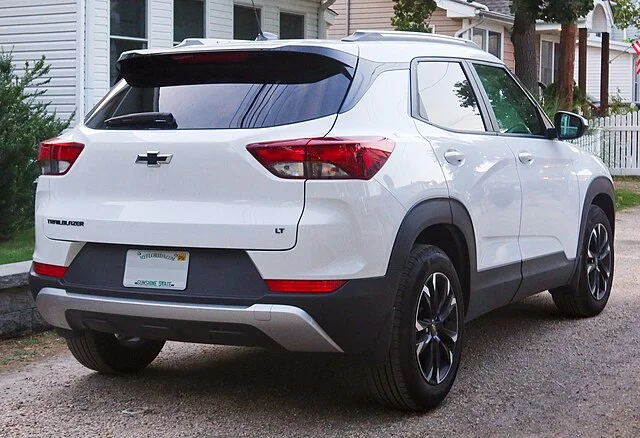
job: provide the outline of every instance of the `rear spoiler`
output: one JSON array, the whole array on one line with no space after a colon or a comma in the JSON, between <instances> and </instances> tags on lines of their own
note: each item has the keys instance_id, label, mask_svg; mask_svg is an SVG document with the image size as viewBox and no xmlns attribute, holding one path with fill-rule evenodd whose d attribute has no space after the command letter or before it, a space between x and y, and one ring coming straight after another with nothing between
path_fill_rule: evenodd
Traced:
<instances>
[{"instance_id":1,"label":"rear spoiler","mask_svg":"<svg viewBox=\"0 0 640 438\"><path fill-rule=\"evenodd\" d=\"M142 51L132 51L123 53L115 65L120 77L125 79L131 86L163 86L174 80L176 75L171 74L188 66L191 76L202 82L205 78L215 82L215 76L219 75L226 81L242 82L249 79L253 80L257 74L268 78L271 74L281 81L289 75L291 80L297 82L313 82L322 78L322 69L318 69L318 77L309 74L307 68L307 78L295 77L300 71L297 65L332 64L337 68L343 68L348 77L352 78L359 58L352 54L332 48L316 46L296 46L292 45L270 48L240 49L227 46L222 49L194 51L179 50L156 53L146 53ZM269 60L269 71L260 66Z\"/></svg>"}]
</instances>

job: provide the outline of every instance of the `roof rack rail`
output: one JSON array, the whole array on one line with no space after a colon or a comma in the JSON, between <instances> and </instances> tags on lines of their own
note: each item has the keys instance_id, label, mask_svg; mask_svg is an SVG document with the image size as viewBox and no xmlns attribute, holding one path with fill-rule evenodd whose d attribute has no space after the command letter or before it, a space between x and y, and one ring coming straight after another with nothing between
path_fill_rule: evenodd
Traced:
<instances>
[{"instance_id":1,"label":"roof rack rail","mask_svg":"<svg viewBox=\"0 0 640 438\"><path fill-rule=\"evenodd\" d=\"M467 39L419 32L397 31L373 30L356 30L354 33L342 39L342 41L352 42L369 41L401 41L428 42L449 44L464 45L475 48L478 48L477 44L472 41Z\"/></svg>"}]
</instances>

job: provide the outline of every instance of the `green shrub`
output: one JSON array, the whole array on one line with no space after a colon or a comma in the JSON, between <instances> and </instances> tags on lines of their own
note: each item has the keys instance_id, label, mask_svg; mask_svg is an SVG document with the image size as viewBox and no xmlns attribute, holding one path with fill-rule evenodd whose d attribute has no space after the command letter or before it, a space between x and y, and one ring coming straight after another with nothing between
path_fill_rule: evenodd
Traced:
<instances>
[{"instance_id":1,"label":"green shrub","mask_svg":"<svg viewBox=\"0 0 640 438\"><path fill-rule=\"evenodd\" d=\"M557 95L557 87L556 83L549 84L544 90L542 97L542 107L546 114L553 120L556 112L560 110L559 99ZM590 111L589 103L586 95L581 91L577 85L574 85L573 107L572 111L576 113L586 115L584 116L589 118L590 114L584 114L585 108L589 113Z\"/></svg>"},{"instance_id":2,"label":"green shrub","mask_svg":"<svg viewBox=\"0 0 640 438\"><path fill-rule=\"evenodd\" d=\"M12 55L0 51L0 241L8 239L18 230L27 226L32 222L34 198L34 180L39 176L39 169L36 160L39 141L54 137L69 126L69 121L60 121L55 114L47 112L48 103L41 103L41 97L47 91L42 89L49 81L46 77L50 67L46 65L44 57L32 64L26 63L22 71L17 71L13 63Z\"/></svg>"}]
</instances>

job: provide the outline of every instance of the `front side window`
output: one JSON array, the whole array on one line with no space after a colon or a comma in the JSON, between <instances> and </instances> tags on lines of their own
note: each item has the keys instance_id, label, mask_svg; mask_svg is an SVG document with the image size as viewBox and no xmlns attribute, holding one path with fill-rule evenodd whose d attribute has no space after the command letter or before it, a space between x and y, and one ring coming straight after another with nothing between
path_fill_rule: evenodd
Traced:
<instances>
[{"instance_id":1,"label":"front side window","mask_svg":"<svg viewBox=\"0 0 640 438\"><path fill-rule=\"evenodd\" d=\"M126 51L139 49L143 49L147 47L146 5L146 0L110 0L110 85L116 82L118 75L115 64L121 54Z\"/></svg>"},{"instance_id":2,"label":"front side window","mask_svg":"<svg viewBox=\"0 0 640 438\"><path fill-rule=\"evenodd\" d=\"M280 14L280 39L304 39L304 15L291 14L282 12Z\"/></svg>"},{"instance_id":3,"label":"front side window","mask_svg":"<svg viewBox=\"0 0 640 438\"><path fill-rule=\"evenodd\" d=\"M178 44L187 38L203 38L205 35L205 0L174 0L174 44Z\"/></svg>"},{"instance_id":4,"label":"front side window","mask_svg":"<svg viewBox=\"0 0 640 438\"><path fill-rule=\"evenodd\" d=\"M504 68L478 64L474 66L480 78L496 117L499 129L501 133L543 135L545 130L536 107L523 90L508 73Z\"/></svg>"},{"instance_id":5,"label":"front side window","mask_svg":"<svg viewBox=\"0 0 640 438\"><path fill-rule=\"evenodd\" d=\"M257 21L261 21L261 10L238 5L234 5L233 27L234 31L233 38L241 40L256 40L259 31Z\"/></svg>"},{"instance_id":6,"label":"front side window","mask_svg":"<svg viewBox=\"0 0 640 438\"><path fill-rule=\"evenodd\" d=\"M420 62L417 67L417 82L420 117L429 122L447 129L462 131L486 131L485 126L479 109L478 102L474 91L462 68L461 64L456 62L430 62Z\"/></svg>"}]
</instances>

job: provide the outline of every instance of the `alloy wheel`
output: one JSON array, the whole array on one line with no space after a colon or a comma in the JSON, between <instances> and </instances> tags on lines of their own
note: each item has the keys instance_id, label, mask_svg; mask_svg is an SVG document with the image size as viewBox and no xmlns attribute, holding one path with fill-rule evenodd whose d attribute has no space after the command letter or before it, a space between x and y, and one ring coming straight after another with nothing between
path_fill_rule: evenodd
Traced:
<instances>
[{"instance_id":1,"label":"alloy wheel","mask_svg":"<svg viewBox=\"0 0 640 438\"><path fill-rule=\"evenodd\" d=\"M589 291L594 298L599 301L604 297L608 289L611 276L611 266L612 262L611 251L611 247L607 230L603 223L597 223L591 232L588 243L586 269Z\"/></svg>"},{"instance_id":2,"label":"alloy wheel","mask_svg":"<svg viewBox=\"0 0 640 438\"><path fill-rule=\"evenodd\" d=\"M449 278L443 273L437 272L430 275L425 283L419 296L416 314L416 328L415 342L418 365L425 380L432 385L438 385L444 381L453 367L455 346L458 340L459 327L457 302Z\"/></svg>"}]
</instances>

